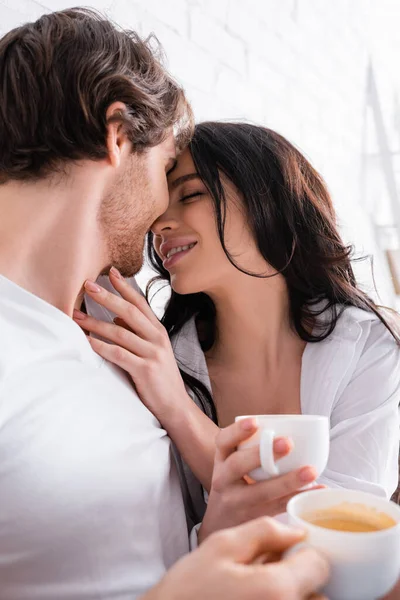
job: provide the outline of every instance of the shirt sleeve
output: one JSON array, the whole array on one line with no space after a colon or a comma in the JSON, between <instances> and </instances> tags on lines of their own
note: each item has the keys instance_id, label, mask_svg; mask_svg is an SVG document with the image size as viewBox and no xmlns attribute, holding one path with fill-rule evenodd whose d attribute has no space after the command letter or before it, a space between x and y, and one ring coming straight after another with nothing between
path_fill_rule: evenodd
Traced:
<instances>
[{"instance_id":1,"label":"shirt sleeve","mask_svg":"<svg viewBox=\"0 0 400 600\"><path fill-rule=\"evenodd\" d=\"M394 339L380 321L372 322L368 339L351 379L335 403L331 416L331 443L330 456L326 470L318 482L333 487L357 489L390 498L398 484L399 432L400 370L400 350Z\"/></svg>"}]
</instances>

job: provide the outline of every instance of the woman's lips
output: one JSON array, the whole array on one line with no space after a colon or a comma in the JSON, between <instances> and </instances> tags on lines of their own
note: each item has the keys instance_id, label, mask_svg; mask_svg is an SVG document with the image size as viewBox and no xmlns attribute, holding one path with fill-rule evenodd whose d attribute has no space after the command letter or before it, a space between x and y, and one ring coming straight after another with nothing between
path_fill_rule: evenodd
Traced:
<instances>
[{"instance_id":1,"label":"woman's lips","mask_svg":"<svg viewBox=\"0 0 400 600\"><path fill-rule=\"evenodd\" d=\"M164 259L163 264L164 268L168 270L173 266L180 260L194 249L197 244L197 242L192 245L188 245L190 246L188 248L176 251L171 255L167 258Z\"/></svg>"}]
</instances>

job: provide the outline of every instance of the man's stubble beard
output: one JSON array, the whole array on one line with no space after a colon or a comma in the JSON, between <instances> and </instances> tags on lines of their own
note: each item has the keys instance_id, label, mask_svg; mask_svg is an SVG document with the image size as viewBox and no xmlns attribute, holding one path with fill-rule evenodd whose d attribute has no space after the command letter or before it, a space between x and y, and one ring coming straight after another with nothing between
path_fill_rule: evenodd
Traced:
<instances>
[{"instance_id":1,"label":"man's stubble beard","mask_svg":"<svg viewBox=\"0 0 400 600\"><path fill-rule=\"evenodd\" d=\"M154 199L151 197L147 171L144 162L134 157L127 167L124 173L103 201L99 213L99 220L106 246L109 263L103 270L103 274L107 274L111 266L116 267L121 273L123 277L131 277L138 273L143 265L145 236L153 221Z\"/></svg>"}]
</instances>

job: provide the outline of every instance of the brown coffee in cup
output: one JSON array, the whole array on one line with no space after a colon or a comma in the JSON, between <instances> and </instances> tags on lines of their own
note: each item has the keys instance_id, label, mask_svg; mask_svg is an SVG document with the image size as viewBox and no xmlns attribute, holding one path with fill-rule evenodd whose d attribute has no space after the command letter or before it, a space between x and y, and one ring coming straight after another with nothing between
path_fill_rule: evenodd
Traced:
<instances>
[{"instance_id":1,"label":"brown coffee in cup","mask_svg":"<svg viewBox=\"0 0 400 600\"><path fill-rule=\"evenodd\" d=\"M372 508L359 504L345 502L341 504L309 513L303 514L302 518L312 524L322 528L346 532L372 532L390 528L396 525L395 521L385 513L379 512Z\"/></svg>"}]
</instances>

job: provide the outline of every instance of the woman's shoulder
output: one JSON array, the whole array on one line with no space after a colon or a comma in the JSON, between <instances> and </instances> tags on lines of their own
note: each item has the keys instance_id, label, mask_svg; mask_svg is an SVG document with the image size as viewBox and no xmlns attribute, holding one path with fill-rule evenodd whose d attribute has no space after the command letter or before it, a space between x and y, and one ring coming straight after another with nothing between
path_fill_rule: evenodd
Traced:
<instances>
[{"instance_id":1,"label":"woman's shoulder","mask_svg":"<svg viewBox=\"0 0 400 600\"><path fill-rule=\"evenodd\" d=\"M302 379L302 395L305 411L309 412L323 408L329 415L351 382L356 382L357 393L361 391L365 397L373 392L375 388L391 388L398 391L400 384L400 349L395 339L379 317L373 313L354 307L346 307L341 310L334 330L330 336L323 341L308 345L304 357Z\"/></svg>"},{"instance_id":2,"label":"woman's shoulder","mask_svg":"<svg viewBox=\"0 0 400 600\"><path fill-rule=\"evenodd\" d=\"M378 315L373 312L350 306L343 309L339 317L334 331L333 336L339 339L350 339L362 346L362 350L361 354L371 351L384 354L390 351L398 352L400 349L399 345L392 333L391 330L398 335L399 333L400 322L397 313L388 309L383 309L380 313L385 322L380 319Z\"/></svg>"}]
</instances>

